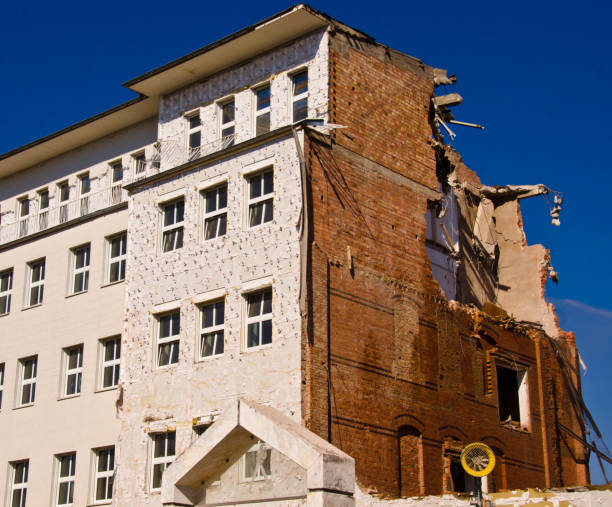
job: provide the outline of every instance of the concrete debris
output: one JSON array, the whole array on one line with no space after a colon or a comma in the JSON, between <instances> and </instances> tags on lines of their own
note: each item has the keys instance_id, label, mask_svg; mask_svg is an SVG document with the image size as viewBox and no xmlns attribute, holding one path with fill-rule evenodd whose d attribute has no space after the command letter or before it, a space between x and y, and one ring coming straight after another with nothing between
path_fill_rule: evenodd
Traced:
<instances>
[{"instance_id":1,"label":"concrete debris","mask_svg":"<svg viewBox=\"0 0 612 507\"><path fill-rule=\"evenodd\" d=\"M432 100L435 106L439 108L446 107L452 107L460 104L463 102L463 98L457 93L451 93L445 95L432 97Z\"/></svg>"},{"instance_id":2,"label":"concrete debris","mask_svg":"<svg viewBox=\"0 0 612 507\"><path fill-rule=\"evenodd\" d=\"M447 72L445 69L435 68L433 69L434 81L434 86L444 85L448 85L455 84L457 79L455 75L447 76Z\"/></svg>"}]
</instances>

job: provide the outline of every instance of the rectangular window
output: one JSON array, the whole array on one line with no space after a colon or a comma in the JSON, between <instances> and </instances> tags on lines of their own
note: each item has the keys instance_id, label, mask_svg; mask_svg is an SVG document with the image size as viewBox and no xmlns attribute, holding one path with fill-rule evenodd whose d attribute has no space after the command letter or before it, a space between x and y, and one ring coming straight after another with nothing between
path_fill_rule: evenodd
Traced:
<instances>
[{"instance_id":1,"label":"rectangular window","mask_svg":"<svg viewBox=\"0 0 612 507\"><path fill-rule=\"evenodd\" d=\"M26 300L26 306L30 307L35 305L42 304L44 291L45 267L45 259L29 263L27 268L28 278Z\"/></svg>"},{"instance_id":2,"label":"rectangular window","mask_svg":"<svg viewBox=\"0 0 612 507\"><path fill-rule=\"evenodd\" d=\"M272 343L272 289L267 289L263 291L252 293L246 295L247 309L246 326L247 348L252 348Z\"/></svg>"},{"instance_id":3,"label":"rectangular window","mask_svg":"<svg viewBox=\"0 0 612 507\"><path fill-rule=\"evenodd\" d=\"M28 196L18 199L18 206L19 228L19 237L22 237L28 234L28 232L30 205Z\"/></svg>"},{"instance_id":4,"label":"rectangular window","mask_svg":"<svg viewBox=\"0 0 612 507\"><path fill-rule=\"evenodd\" d=\"M162 251L166 252L182 248L183 244L183 232L184 210L184 199L180 199L162 206L163 215L162 230Z\"/></svg>"},{"instance_id":5,"label":"rectangular window","mask_svg":"<svg viewBox=\"0 0 612 507\"><path fill-rule=\"evenodd\" d=\"M70 189L69 185L67 181L58 184L59 204L59 223L64 223L68 221L69 217L69 207L68 203L70 198Z\"/></svg>"},{"instance_id":6,"label":"rectangular window","mask_svg":"<svg viewBox=\"0 0 612 507\"><path fill-rule=\"evenodd\" d=\"M271 476L271 448L263 442L259 441L245 453L244 458L243 479L246 481L250 481L263 480Z\"/></svg>"},{"instance_id":7,"label":"rectangular window","mask_svg":"<svg viewBox=\"0 0 612 507\"><path fill-rule=\"evenodd\" d=\"M121 345L121 336L101 341L101 350L100 381L100 389L106 389L118 385L120 369Z\"/></svg>"},{"instance_id":8,"label":"rectangular window","mask_svg":"<svg viewBox=\"0 0 612 507\"><path fill-rule=\"evenodd\" d=\"M233 99L219 105L221 116L221 128L222 148L226 148L234 144L235 132L235 104Z\"/></svg>"},{"instance_id":9,"label":"rectangular window","mask_svg":"<svg viewBox=\"0 0 612 507\"><path fill-rule=\"evenodd\" d=\"M208 357L223 354L224 348L224 300L207 304L201 307L201 322L200 345L200 358Z\"/></svg>"},{"instance_id":10,"label":"rectangular window","mask_svg":"<svg viewBox=\"0 0 612 507\"><path fill-rule=\"evenodd\" d=\"M270 103L271 98L270 91L270 85L268 84L254 90L255 98L255 135L258 136L266 133L270 131L270 112L271 114Z\"/></svg>"},{"instance_id":11,"label":"rectangular window","mask_svg":"<svg viewBox=\"0 0 612 507\"><path fill-rule=\"evenodd\" d=\"M64 358L65 372L62 392L62 396L67 397L77 395L81 393L83 361L83 345L79 345L64 350Z\"/></svg>"},{"instance_id":12,"label":"rectangular window","mask_svg":"<svg viewBox=\"0 0 612 507\"><path fill-rule=\"evenodd\" d=\"M202 127L199 109L197 113L186 117L188 137L188 146L189 150L188 157L189 160L194 160L200 157L201 141L201 133Z\"/></svg>"},{"instance_id":13,"label":"rectangular window","mask_svg":"<svg viewBox=\"0 0 612 507\"><path fill-rule=\"evenodd\" d=\"M74 489L76 465L76 452L55 457L57 461L57 481L56 486L57 490L56 499L57 499L56 506L72 506L74 499Z\"/></svg>"},{"instance_id":14,"label":"rectangular window","mask_svg":"<svg viewBox=\"0 0 612 507\"><path fill-rule=\"evenodd\" d=\"M108 267L107 276L107 283L114 283L125 279L126 265L127 233L124 232L120 234L107 239L108 256L107 263Z\"/></svg>"},{"instance_id":15,"label":"rectangular window","mask_svg":"<svg viewBox=\"0 0 612 507\"><path fill-rule=\"evenodd\" d=\"M157 356L157 366L160 367L178 363L178 359L180 335L180 311L178 310L157 317L158 323Z\"/></svg>"},{"instance_id":16,"label":"rectangular window","mask_svg":"<svg viewBox=\"0 0 612 507\"><path fill-rule=\"evenodd\" d=\"M122 187L124 172L122 162L121 160L110 163L111 183L111 204L116 204L122 201Z\"/></svg>"},{"instance_id":17,"label":"rectangular window","mask_svg":"<svg viewBox=\"0 0 612 507\"><path fill-rule=\"evenodd\" d=\"M206 240L226 235L227 225L227 184L223 184L204 192L203 196L204 200L204 235Z\"/></svg>"},{"instance_id":18,"label":"rectangular window","mask_svg":"<svg viewBox=\"0 0 612 507\"><path fill-rule=\"evenodd\" d=\"M308 70L303 70L291 76L292 86L292 115L294 123L308 117Z\"/></svg>"},{"instance_id":19,"label":"rectangular window","mask_svg":"<svg viewBox=\"0 0 612 507\"><path fill-rule=\"evenodd\" d=\"M49 200L49 193L48 189L43 189L38 192L38 201L39 205L38 214L38 226L39 230L45 230L48 226Z\"/></svg>"},{"instance_id":20,"label":"rectangular window","mask_svg":"<svg viewBox=\"0 0 612 507\"><path fill-rule=\"evenodd\" d=\"M81 216L85 215L89 213L89 194L91 190L91 185L90 181L89 172L79 176L79 186L80 208L80 214Z\"/></svg>"},{"instance_id":21,"label":"rectangular window","mask_svg":"<svg viewBox=\"0 0 612 507\"><path fill-rule=\"evenodd\" d=\"M11 472L10 479L10 507L26 507L26 500L28 483L29 467L29 460L21 461L10 463L10 468Z\"/></svg>"},{"instance_id":22,"label":"rectangular window","mask_svg":"<svg viewBox=\"0 0 612 507\"><path fill-rule=\"evenodd\" d=\"M527 428L529 424L529 407L527 387L527 371L496 365L499 412L500 422L518 428Z\"/></svg>"},{"instance_id":23,"label":"rectangular window","mask_svg":"<svg viewBox=\"0 0 612 507\"><path fill-rule=\"evenodd\" d=\"M106 448L95 450L94 492L94 503L104 502L112 499L113 478L115 462L115 450L113 446Z\"/></svg>"},{"instance_id":24,"label":"rectangular window","mask_svg":"<svg viewBox=\"0 0 612 507\"><path fill-rule=\"evenodd\" d=\"M152 441L151 472L151 490L157 490L161 489L162 476L165 469L174 461L175 455L175 431L170 431L172 432L152 434Z\"/></svg>"},{"instance_id":25,"label":"rectangular window","mask_svg":"<svg viewBox=\"0 0 612 507\"><path fill-rule=\"evenodd\" d=\"M140 152L132 155L132 162L134 174L142 176L146 173L146 161L144 152Z\"/></svg>"},{"instance_id":26,"label":"rectangular window","mask_svg":"<svg viewBox=\"0 0 612 507\"><path fill-rule=\"evenodd\" d=\"M0 410L2 407L3 391L4 383L5 369L5 365L4 363L0 363Z\"/></svg>"},{"instance_id":27,"label":"rectangular window","mask_svg":"<svg viewBox=\"0 0 612 507\"><path fill-rule=\"evenodd\" d=\"M71 294L77 294L88 290L90 257L90 245L85 245L71 250L72 262L71 287Z\"/></svg>"},{"instance_id":28,"label":"rectangular window","mask_svg":"<svg viewBox=\"0 0 612 507\"><path fill-rule=\"evenodd\" d=\"M25 406L33 404L35 401L36 381L37 375L37 356L23 359L19 360L19 378L20 382L19 389L19 396L17 406Z\"/></svg>"},{"instance_id":29,"label":"rectangular window","mask_svg":"<svg viewBox=\"0 0 612 507\"><path fill-rule=\"evenodd\" d=\"M0 273L0 315L4 315L9 313L11 304L11 296L13 280L13 270L9 269Z\"/></svg>"},{"instance_id":30,"label":"rectangular window","mask_svg":"<svg viewBox=\"0 0 612 507\"><path fill-rule=\"evenodd\" d=\"M248 211L249 227L254 227L273 220L273 203L274 191L273 170L271 169L249 176L248 177Z\"/></svg>"}]
</instances>

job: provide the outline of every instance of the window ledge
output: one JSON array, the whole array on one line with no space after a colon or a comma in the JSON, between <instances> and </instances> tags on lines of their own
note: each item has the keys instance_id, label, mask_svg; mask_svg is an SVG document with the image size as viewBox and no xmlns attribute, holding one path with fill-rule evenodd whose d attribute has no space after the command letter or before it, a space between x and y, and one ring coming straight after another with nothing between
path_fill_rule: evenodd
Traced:
<instances>
[{"instance_id":1,"label":"window ledge","mask_svg":"<svg viewBox=\"0 0 612 507\"><path fill-rule=\"evenodd\" d=\"M35 308L42 306L43 303L42 302L34 305L26 306L21 309L23 311Z\"/></svg>"},{"instance_id":2,"label":"window ledge","mask_svg":"<svg viewBox=\"0 0 612 507\"><path fill-rule=\"evenodd\" d=\"M61 401L70 399L77 398L81 396L81 392L76 394L64 396L61 396L57 398L57 401Z\"/></svg>"},{"instance_id":3,"label":"window ledge","mask_svg":"<svg viewBox=\"0 0 612 507\"><path fill-rule=\"evenodd\" d=\"M246 347L245 349L240 352L244 353L247 353L265 350L270 349L273 347L274 342L271 343L258 346L250 347Z\"/></svg>"},{"instance_id":4,"label":"window ledge","mask_svg":"<svg viewBox=\"0 0 612 507\"><path fill-rule=\"evenodd\" d=\"M105 388L99 388L94 390L94 393L99 393L111 391L116 390L118 389L118 385L114 385L116 386L112 386ZM101 505L99 504L90 504L93 505Z\"/></svg>"},{"instance_id":5,"label":"window ledge","mask_svg":"<svg viewBox=\"0 0 612 507\"><path fill-rule=\"evenodd\" d=\"M516 427L507 423L504 423L500 422L499 424L501 427L511 431L522 433L531 433L531 431L529 428L522 426Z\"/></svg>"},{"instance_id":6,"label":"window ledge","mask_svg":"<svg viewBox=\"0 0 612 507\"><path fill-rule=\"evenodd\" d=\"M71 293L66 295L65 298L69 298L80 295L85 294L89 291L88 290L84 290L84 291L77 292L75 293Z\"/></svg>"},{"instance_id":7,"label":"window ledge","mask_svg":"<svg viewBox=\"0 0 612 507\"><path fill-rule=\"evenodd\" d=\"M94 503L90 503L86 504L86 507L96 507L106 505L112 505L112 500L108 500L110 501L98 502Z\"/></svg>"},{"instance_id":8,"label":"window ledge","mask_svg":"<svg viewBox=\"0 0 612 507\"><path fill-rule=\"evenodd\" d=\"M125 279L121 279L113 282L102 283L101 288L103 288L120 284L125 282ZM103 504L90 504L93 505L105 505Z\"/></svg>"},{"instance_id":9,"label":"window ledge","mask_svg":"<svg viewBox=\"0 0 612 507\"><path fill-rule=\"evenodd\" d=\"M179 366L179 363L174 363L172 364L160 366L155 366L153 369L153 371L165 371L170 370Z\"/></svg>"},{"instance_id":10,"label":"window ledge","mask_svg":"<svg viewBox=\"0 0 612 507\"><path fill-rule=\"evenodd\" d=\"M35 403L27 403L29 404L20 405L13 407L13 410L16 410L31 407L35 405Z\"/></svg>"},{"instance_id":11,"label":"window ledge","mask_svg":"<svg viewBox=\"0 0 612 507\"><path fill-rule=\"evenodd\" d=\"M0 314L0 317L2 317L10 315L10 312L8 312Z\"/></svg>"},{"instance_id":12,"label":"window ledge","mask_svg":"<svg viewBox=\"0 0 612 507\"><path fill-rule=\"evenodd\" d=\"M226 353L219 353L221 354L217 354L208 356L200 356L196 359L196 363L201 363L205 362L224 357Z\"/></svg>"}]
</instances>

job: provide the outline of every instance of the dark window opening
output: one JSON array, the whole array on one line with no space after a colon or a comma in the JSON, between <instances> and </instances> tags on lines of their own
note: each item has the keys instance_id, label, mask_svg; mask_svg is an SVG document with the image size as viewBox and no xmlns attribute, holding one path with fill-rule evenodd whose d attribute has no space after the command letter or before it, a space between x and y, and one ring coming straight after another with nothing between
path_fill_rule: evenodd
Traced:
<instances>
[{"instance_id":1,"label":"dark window opening","mask_svg":"<svg viewBox=\"0 0 612 507\"><path fill-rule=\"evenodd\" d=\"M459 456L450 456L450 469L452 485L452 491L458 493L474 493L476 489L476 479L465 472L461 464Z\"/></svg>"},{"instance_id":2,"label":"dark window opening","mask_svg":"<svg viewBox=\"0 0 612 507\"><path fill-rule=\"evenodd\" d=\"M509 422L511 421L520 422L519 384L518 372L514 370L497 366L497 377L498 397L500 422Z\"/></svg>"}]
</instances>

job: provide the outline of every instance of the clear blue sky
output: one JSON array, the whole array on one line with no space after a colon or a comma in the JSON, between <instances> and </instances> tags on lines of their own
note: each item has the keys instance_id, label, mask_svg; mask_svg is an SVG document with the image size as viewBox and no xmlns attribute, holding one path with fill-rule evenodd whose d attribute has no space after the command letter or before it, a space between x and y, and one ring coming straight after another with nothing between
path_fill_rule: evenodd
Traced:
<instances>
[{"instance_id":1,"label":"clear blue sky","mask_svg":"<svg viewBox=\"0 0 612 507\"><path fill-rule=\"evenodd\" d=\"M313 1L310 5L375 37L379 41L457 75L458 82L454 89L464 97L464 104L455 109L456 119L486 125L486 132L456 126L455 147L486 184L543 184L564 193L565 201L560 228L551 227L546 203L540 197L522 202L528 243L542 243L551 250L552 262L561 277L558 285L549 283L548 296L558 304L563 328L575 331L580 351L589 369L583 378L585 398L612 448L612 410L609 402L610 360L612 356L612 300L606 292L612 285L612 272L606 265L612 246L609 207L605 195L610 167L611 101L604 85L612 83L610 20L612 7L608 2L400 2L355 0L332 2ZM0 154L132 98L134 94L119 85L125 81L290 6L290 2L155 2L110 0L105 2L4 2L0 43L2 122ZM596 462L591 467L594 483L603 481ZM606 470L612 479L612 466Z\"/></svg>"}]
</instances>

